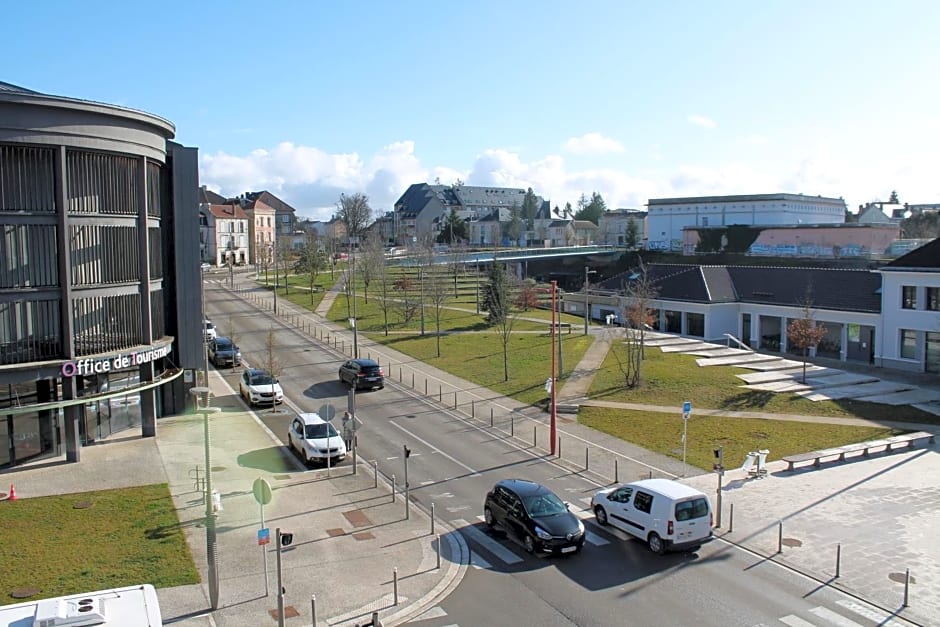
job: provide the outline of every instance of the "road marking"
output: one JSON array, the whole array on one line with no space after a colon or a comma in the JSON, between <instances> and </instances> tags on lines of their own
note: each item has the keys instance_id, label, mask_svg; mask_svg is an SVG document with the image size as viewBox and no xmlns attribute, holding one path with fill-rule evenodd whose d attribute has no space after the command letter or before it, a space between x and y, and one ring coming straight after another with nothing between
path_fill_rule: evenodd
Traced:
<instances>
[{"instance_id":1,"label":"road marking","mask_svg":"<svg viewBox=\"0 0 940 627\"><path fill-rule=\"evenodd\" d=\"M589 520L594 519L594 514L589 510L571 510L573 514L582 520Z\"/></svg>"},{"instance_id":2,"label":"road marking","mask_svg":"<svg viewBox=\"0 0 940 627\"><path fill-rule=\"evenodd\" d=\"M798 617L794 615L791 615L780 618L779 621L791 627L815 627L815 625Z\"/></svg>"},{"instance_id":3,"label":"road marking","mask_svg":"<svg viewBox=\"0 0 940 627\"><path fill-rule=\"evenodd\" d=\"M464 535L484 547L488 551L509 565L522 562L524 560L495 540L466 521L461 519L456 519L451 521L453 526Z\"/></svg>"},{"instance_id":4,"label":"road marking","mask_svg":"<svg viewBox=\"0 0 940 627\"><path fill-rule=\"evenodd\" d=\"M593 545L598 546L609 544L609 541L594 533L586 530L585 533L585 538L587 542Z\"/></svg>"},{"instance_id":5,"label":"road marking","mask_svg":"<svg viewBox=\"0 0 940 627\"><path fill-rule=\"evenodd\" d=\"M855 601L854 600L836 600L839 605L878 624L881 627L905 627L909 623L904 623L891 619L891 615L871 608Z\"/></svg>"},{"instance_id":6,"label":"road marking","mask_svg":"<svg viewBox=\"0 0 940 627\"><path fill-rule=\"evenodd\" d=\"M471 506L464 505L466 506L461 506L447 507L446 510L451 513L455 513L461 511L467 510L471 508Z\"/></svg>"},{"instance_id":7,"label":"road marking","mask_svg":"<svg viewBox=\"0 0 940 627\"><path fill-rule=\"evenodd\" d=\"M430 495L432 499L441 498L453 498L453 494L449 492L446 492L442 493ZM434 483L434 481L430 481L426 483Z\"/></svg>"},{"instance_id":8,"label":"road marking","mask_svg":"<svg viewBox=\"0 0 940 627\"><path fill-rule=\"evenodd\" d=\"M471 472L471 477L478 477L482 475L471 467L465 464L426 441L415 435L405 428L393 421L389 421L390 424L408 434L409 436L458 465Z\"/></svg>"},{"instance_id":9,"label":"road marking","mask_svg":"<svg viewBox=\"0 0 940 627\"><path fill-rule=\"evenodd\" d=\"M471 551L470 564L473 567L477 569L484 569L488 570L492 569L492 564L491 564L481 556L477 552Z\"/></svg>"},{"instance_id":10,"label":"road marking","mask_svg":"<svg viewBox=\"0 0 940 627\"><path fill-rule=\"evenodd\" d=\"M860 624L842 616L832 611L825 607L819 606L808 610L813 614L828 621L834 625L841 627L862 627Z\"/></svg>"},{"instance_id":11,"label":"road marking","mask_svg":"<svg viewBox=\"0 0 940 627\"><path fill-rule=\"evenodd\" d=\"M425 612L419 615L416 620L421 621L447 616L447 612L442 608L438 605L433 607Z\"/></svg>"},{"instance_id":12,"label":"road marking","mask_svg":"<svg viewBox=\"0 0 940 627\"><path fill-rule=\"evenodd\" d=\"M592 505L592 497L587 497L579 499L579 501L583 503L589 507Z\"/></svg>"},{"instance_id":13,"label":"road marking","mask_svg":"<svg viewBox=\"0 0 940 627\"><path fill-rule=\"evenodd\" d=\"M422 480L421 485L430 485L436 482L432 480L427 480L429 481L423 481Z\"/></svg>"}]
</instances>

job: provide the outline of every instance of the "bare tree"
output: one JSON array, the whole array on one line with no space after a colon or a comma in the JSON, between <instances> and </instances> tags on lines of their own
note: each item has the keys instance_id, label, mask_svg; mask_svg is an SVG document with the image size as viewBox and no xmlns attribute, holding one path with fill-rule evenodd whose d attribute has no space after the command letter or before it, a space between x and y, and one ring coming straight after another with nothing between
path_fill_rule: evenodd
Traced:
<instances>
[{"instance_id":1,"label":"bare tree","mask_svg":"<svg viewBox=\"0 0 940 627\"><path fill-rule=\"evenodd\" d=\"M358 238L371 220L371 215L372 211L369 202L368 196L362 193L357 192L350 195L341 194L340 199L337 203L337 216L342 220L346 227L347 236L351 241L354 237L358 242Z\"/></svg>"},{"instance_id":2,"label":"bare tree","mask_svg":"<svg viewBox=\"0 0 940 627\"><path fill-rule=\"evenodd\" d=\"M623 285L622 316L626 326L624 346L624 356L621 358L618 352L614 351L627 388L633 388L639 385L641 380L641 363L645 356L645 330L651 327L654 320L649 304L658 296L658 289L649 276L645 266L640 259L638 268Z\"/></svg>"},{"instance_id":3,"label":"bare tree","mask_svg":"<svg viewBox=\"0 0 940 627\"><path fill-rule=\"evenodd\" d=\"M315 283L319 273L323 268L327 262L325 253L319 241L315 232L307 235L294 266L294 270L299 274L307 274L309 278L310 303L312 304L314 300Z\"/></svg>"},{"instance_id":4,"label":"bare tree","mask_svg":"<svg viewBox=\"0 0 940 627\"><path fill-rule=\"evenodd\" d=\"M289 295L289 291L288 272L292 265L293 255L293 251L291 247L291 242L285 238L281 238L277 240L277 245L275 250L276 260L275 266L277 271L278 267L282 272L285 295Z\"/></svg>"},{"instance_id":5,"label":"bare tree","mask_svg":"<svg viewBox=\"0 0 940 627\"><path fill-rule=\"evenodd\" d=\"M802 368L802 383L806 384L806 374L807 356L809 348L816 348L821 341L827 334L828 330L823 326L817 325L812 308L813 301L812 294L812 286L808 284L804 296L800 301L802 312L801 318L791 320L787 326L787 341L802 350L803 363Z\"/></svg>"},{"instance_id":6,"label":"bare tree","mask_svg":"<svg viewBox=\"0 0 940 627\"><path fill-rule=\"evenodd\" d=\"M368 292L370 284L385 265L385 254L384 245L380 235L376 232L371 232L365 236L361 250L361 254L358 259L358 270L364 286L364 295L365 303L368 303Z\"/></svg>"},{"instance_id":7,"label":"bare tree","mask_svg":"<svg viewBox=\"0 0 940 627\"><path fill-rule=\"evenodd\" d=\"M385 336L388 336L389 330L389 312L394 306L395 302L390 297L392 286L393 288L388 266L384 264L378 268L379 272L375 277L374 281L378 286L380 294L379 306L383 313L384 323L384 330Z\"/></svg>"},{"instance_id":8,"label":"bare tree","mask_svg":"<svg viewBox=\"0 0 940 627\"><path fill-rule=\"evenodd\" d=\"M270 326L266 337L264 359L264 369L268 371L272 378L271 390L272 394L272 414L276 411L277 406L274 386L277 382L282 372L282 366L277 357L277 348L274 328Z\"/></svg>"},{"instance_id":9,"label":"bare tree","mask_svg":"<svg viewBox=\"0 0 940 627\"><path fill-rule=\"evenodd\" d=\"M508 360L508 347L517 316L513 306L513 289L510 280L506 274L502 264L499 260L494 259L489 274L489 280L484 291L483 308L487 313L487 323L496 329L502 343L504 367L504 381L509 381Z\"/></svg>"},{"instance_id":10,"label":"bare tree","mask_svg":"<svg viewBox=\"0 0 940 627\"><path fill-rule=\"evenodd\" d=\"M425 275L426 291L429 301L431 305L435 323L436 347L437 357L441 356L440 344L441 338L441 322L444 305L449 297L449 291L446 278L443 274L431 267Z\"/></svg>"},{"instance_id":11,"label":"bare tree","mask_svg":"<svg viewBox=\"0 0 940 627\"><path fill-rule=\"evenodd\" d=\"M403 325L407 325L414 319L418 312L420 305L417 292L416 282L410 276L402 274L393 284L396 298L393 302L395 303L395 309L398 314Z\"/></svg>"}]
</instances>

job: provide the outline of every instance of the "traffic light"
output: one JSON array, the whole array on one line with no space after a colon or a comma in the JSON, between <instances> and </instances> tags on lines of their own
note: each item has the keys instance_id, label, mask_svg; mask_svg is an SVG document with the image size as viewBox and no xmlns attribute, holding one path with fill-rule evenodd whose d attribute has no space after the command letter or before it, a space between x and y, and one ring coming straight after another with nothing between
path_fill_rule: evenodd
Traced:
<instances>
[{"instance_id":1,"label":"traffic light","mask_svg":"<svg viewBox=\"0 0 940 627\"><path fill-rule=\"evenodd\" d=\"M410 457L411 451L411 450L407 445L403 445L404 455L406 459Z\"/></svg>"},{"instance_id":2,"label":"traffic light","mask_svg":"<svg viewBox=\"0 0 940 627\"><path fill-rule=\"evenodd\" d=\"M713 450L716 461L713 466L714 470L719 472L723 471L723 447L718 447Z\"/></svg>"},{"instance_id":3,"label":"traffic light","mask_svg":"<svg viewBox=\"0 0 940 627\"><path fill-rule=\"evenodd\" d=\"M285 547L291 545L293 540L293 534L289 532L282 532L280 535L281 547Z\"/></svg>"}]
</instances>

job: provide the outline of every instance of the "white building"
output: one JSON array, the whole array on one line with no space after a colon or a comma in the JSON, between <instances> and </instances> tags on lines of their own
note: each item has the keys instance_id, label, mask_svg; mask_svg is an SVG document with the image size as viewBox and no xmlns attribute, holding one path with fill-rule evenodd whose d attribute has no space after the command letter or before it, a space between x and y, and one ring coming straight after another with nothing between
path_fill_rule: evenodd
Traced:
<instances>
[{"instance_id":1,"label":"white building","mask_svg":"<svg viewBox=\"0 0 940 627\"><path fill-rule=\"evenodd\" d=\"M237 203L230 204L213 204L208 206L208 225L209 249L208 254L205 258L208 262L216 266L237 265L246 265L250 264L249 218Z\"/></svg>"},{"instance_id":2,"label":"white building","mask_svg":"<svg viewBox=\"0 0 940 627\"><path fill-rule=\"evenodd\" d=\"M614 246L625 246L630 223L635 225L637 235L636 239L637 245L641 248L646 238L646 223L647 211L633 209L616 209L605 212L600 218L598 226L598 244Z\"/></svg>"},{"instance_id":3,"label":"white building","mask_svg":"<svg viewBox=\"0 0 940 627\"><path fill-rule=\"evenodd\" d=\"M683 228L690 227L744 225L757 225L844 224L846 206L843 199L780 193L770 194L650 199L648 203L647 228L647 248L651 250L669 250L679 252L683 249Z\"/></svg>"}]
</instances>

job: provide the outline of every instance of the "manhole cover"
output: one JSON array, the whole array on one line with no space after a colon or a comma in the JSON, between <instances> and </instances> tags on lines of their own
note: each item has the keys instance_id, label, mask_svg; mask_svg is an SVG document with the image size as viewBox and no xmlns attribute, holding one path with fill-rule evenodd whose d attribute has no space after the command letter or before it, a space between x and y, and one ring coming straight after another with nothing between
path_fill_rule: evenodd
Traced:
<instances>
[{"instance_id":1,"label":"manhole cover","mask_svg":"<svg viewBox=\"0 0 940 627\"><path fill-rule=\"evenodd\" d=\"M32 587L26 587L13 590L9 595L13 598L21 599L28 598L40 593L41 591L40 589Z\"/></svg>"},{"instance_id":2,"label":"manhole cover","mask_svg":"<svg viewBox=\"0 0 940 627\"><path fill-rule=\"evenodd\" d=\"M93 506L93 501L78 501L73 506L74 509L85 509L89 508Z\"/></svg>"},{"instance_id":3,"label":"manhole cover","mask_svg":"<svg viewBox=\"0 0 940 627\"><path fill-rule=\"evenodd\" d=\"M905 583L906 579L906 573L895 572L888 575L889 580L898 583ZM911 575L910 579L910 583L916 583L915 577Z\"/></svg>"},{"instance_id":4,"label":"manhole cover","mask_svg":"<svg viewBox=\"0 0 940 627\"><path fill-rule=\"evenodd\" d=\"M794 538L783 538L781 541L782 545L789 547L798 547L802 546L802 541Z\"/></svg>"}]
</instances>

